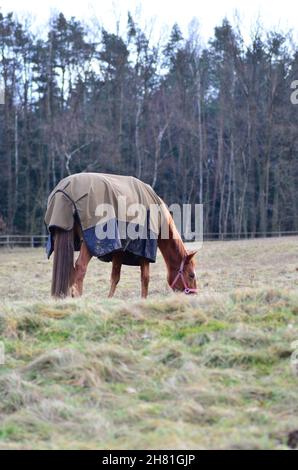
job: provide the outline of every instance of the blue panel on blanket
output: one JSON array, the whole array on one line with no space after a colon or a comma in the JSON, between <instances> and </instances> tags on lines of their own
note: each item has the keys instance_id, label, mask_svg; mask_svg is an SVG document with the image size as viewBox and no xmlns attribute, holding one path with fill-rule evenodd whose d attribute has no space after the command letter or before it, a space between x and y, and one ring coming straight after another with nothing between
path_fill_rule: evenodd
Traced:
<instances>
[{"instance_id":1,"label":"blue panel on blanket","mask_svg":"<svg viewBox=\"0 0 298 470\"><path fill-rule=\"evenodd\" d=\"M130 228L131 232L127 235L127 224L115 220L109 221L109 236L103 236L107 229L107 225L91 227L83 231L83 238L91 255L97 257L101 260L107 262L112 261L112 257L115 252L122 252L123 257L122 262L127 265L140 265L140 258L146 258L151 262L155 262L157 250L157 235L149 229L130 224ZM46 246L46 252L49 259L54 249L54 236L50 232ZM75 250L80 250L79 245L75 244ZM132 236L139 233L139 236ZM126 234L125 238L122 234ZM131 238L128 237L130 233Z\"/></svg>"},{"instance_id":2,"label":"blue panel on blanket","mask_svg":"<svg viewBox=\"0 0 298 470\"><path fill-rule=\"evenodd\" d=\"M51 255L54 250L54 245L51 232L49 234L47 239L46 248L46 252L48 259L49 259Z\"/></svg>"},{"instance_id":3,"label":"blue panel on blanket","mask_svg":"<svg viewBox=\"0 0 298 470\"><path fill-rule=\"evenodd\" d=\"M101 239L100 234L100 227L96 226L83 230L83 237L89 251L93 256L100 257L118 250L122 248L121 240L119 238L118 234L118 230L116 230L116 226L114 226L114 230L113 237L112 236ZM102 227L102 233L106 232L105 231L105 226Z\"/></svg>"},{"instance_id":4,"label":"blue panel on blanket","mask_svg":"<svg viewBox=\"0 0 298 470\"><path fill-rule=\"evenodd\" d=\"M129 238L129 234L123 239L123 233L126 233L127 226L123 227L115 218L113 221L109 221L110 225L109 230L109 236L102 236L106 231L106 225L93 227L83 231L83 236L89 251L92 255L97 257L103 261L111 261L112 257L115 252L122 252L122 260L123 264L132 265L139 265L141 257L148 259L151 262L155 262L157 249L157 236L151 231L136 225L134 227L130 223L131 234L139 234L138 237Z\"/></svg>"}]
</instances>

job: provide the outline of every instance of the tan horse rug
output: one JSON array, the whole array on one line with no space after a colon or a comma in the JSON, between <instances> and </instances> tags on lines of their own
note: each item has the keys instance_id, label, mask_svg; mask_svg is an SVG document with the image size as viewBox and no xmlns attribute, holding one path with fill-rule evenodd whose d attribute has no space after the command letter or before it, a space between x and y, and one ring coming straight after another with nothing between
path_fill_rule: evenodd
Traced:
<instances>
[{"instance_id":1,"label":"tan horse rug","mask_svg":"<svg viewBox=\"0 0 298 470\"><path fill-rule=\"evenodd\" d=\"M79 222L84 240L91 255L95 256L104 261L111 261L113 253L123 251L123 264L134 265L140 265L140 258L145 258L155 263L158 237L169 213L161 198L157 195L151 187L134 177L96 173L81 173L68 176L60 181L49 196L45 218L45 222L50 233L47 245L47 253L49 258L54 249L55 227L68 231L73 229L75 219ZM75 244L75 249L80 250L80 239L76 239Z\"/></svg>"}]
</instances>

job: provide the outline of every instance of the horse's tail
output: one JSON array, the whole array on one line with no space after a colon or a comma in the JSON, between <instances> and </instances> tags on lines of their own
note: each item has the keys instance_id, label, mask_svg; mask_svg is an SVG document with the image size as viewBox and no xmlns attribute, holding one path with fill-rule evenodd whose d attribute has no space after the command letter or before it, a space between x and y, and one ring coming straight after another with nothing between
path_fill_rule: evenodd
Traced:
<instances>
[{"instance_id":1,"label":"horse's tail","mask_svg":"<svg viewBox=\"0 0 298 470\"><path fill-rule=\"evenodd\" d=\"M62 230L57 228L54 234L54 258L52 276L51 294L55 297L63 297L67 296L71 284L73 272L74 246L74 233L73 229L69 231Z\"/></svg>"}]
</instances>

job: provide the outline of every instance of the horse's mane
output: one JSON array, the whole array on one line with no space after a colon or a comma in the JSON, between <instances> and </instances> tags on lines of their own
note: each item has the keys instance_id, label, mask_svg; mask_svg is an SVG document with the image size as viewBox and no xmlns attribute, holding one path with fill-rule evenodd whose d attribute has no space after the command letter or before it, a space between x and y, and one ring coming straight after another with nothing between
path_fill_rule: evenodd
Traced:
<instances>
[{"instance_id":1,"label":"horse's mane","mask_svg":"<svg viewBox=\"0 0 298 470\"><path fill-rule=\"evenodd\" d=\"M159 238L159 242L158 244L160 249L167 264L170 260L174 258L183 259L187 255L187 251L182 240L180 235L177 229L172 216L166 207L166 220L168 225L169 233L168 231L169 238L165 239Z\"/></svg>"},{"instance_id":2,"label":"horse's mane","mask_svg":"<svg viewBox=\"0 0 298 470\"><path fill-rule=\"evenodd\" d=\"M186 255L187 253L187 251L179 233L174 222L173 218L169 212L169 226L170 238L174 239L176 242L176 247L177 251L182 257Z\"/></svg>"}]
</instances>

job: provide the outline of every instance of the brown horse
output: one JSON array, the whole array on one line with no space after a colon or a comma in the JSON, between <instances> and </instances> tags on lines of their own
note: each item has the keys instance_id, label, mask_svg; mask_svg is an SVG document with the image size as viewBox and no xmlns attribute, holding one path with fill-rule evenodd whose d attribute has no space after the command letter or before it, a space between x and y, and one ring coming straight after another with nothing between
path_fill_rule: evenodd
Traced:
<instances>
[{"instance_id":1,"label":"brown horse","mask_svg":"<svg viewBox=\"0 0 298 470\"><path fill-rule=\"evenodd\" d=\"M54 238L54 258L52 280L52 295L55 297L64 297L69 294L74 297L82 295L83 289L83 283L88 264L92 256L89 251L83 238L81 228L76 220L72 230L67 231L59 229L55 229ZM170 287L175 291L180 291L187 294L196 292L196 278L194 260L195 251L188 252L183 243L172 218L169 211L168 213L169 235L167 239L158 237L158 245L167 266L167 280ZM112 258L111 286L110 284L109 298L113 296L120 278L123 252L116 252ZM148 294L149 276L149 261L145 258L140 258L141 282L141 297L146 298ZM80 252L74 266L74 248L75 240L80 240Z\"/></svg>"}]
</instances>

